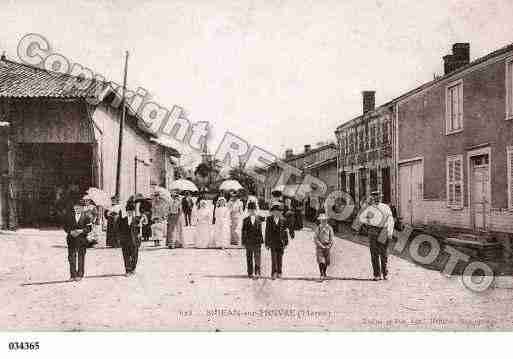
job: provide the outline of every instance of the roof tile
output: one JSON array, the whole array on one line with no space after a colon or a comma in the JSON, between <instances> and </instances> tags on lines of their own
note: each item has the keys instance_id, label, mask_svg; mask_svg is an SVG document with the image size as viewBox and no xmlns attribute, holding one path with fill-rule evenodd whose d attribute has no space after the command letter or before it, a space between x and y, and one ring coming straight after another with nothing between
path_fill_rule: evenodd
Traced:
<instances>
[{"instance_id":1,"label":"roof tile","mask_svg":"<svg viewBox=\"0 0 513 359\"><path fill-rule=\"evenodd\" d=\"M0 97L9 97L14 98L25 97L74 98L90 98L97 97L103 88L107 84L98 82L93 80L88 88L82 89L70 85L70 81L77 78L70 75L51 71L18 63L2 58L0 61Z\"/></svg>"}]
</instances>

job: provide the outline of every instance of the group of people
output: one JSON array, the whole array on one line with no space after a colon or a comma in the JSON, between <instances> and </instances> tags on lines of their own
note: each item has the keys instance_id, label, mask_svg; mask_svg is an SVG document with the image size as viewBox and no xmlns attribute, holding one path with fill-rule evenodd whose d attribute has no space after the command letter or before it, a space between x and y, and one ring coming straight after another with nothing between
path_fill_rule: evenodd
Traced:
<instances>
[{"instance_id":1,"label":"group of people","mask_svg":"<svg viewBox=\"0 0 513 359\"><path fill-rule=\"evenodd\" d=\"M231 193L229 202L222 196L218 196L213 209L205 199L199 199L194 232L194 248L225 248L233 244L241 244L245 249L248 278L258 279L261 275L261 249L263 244L271 253L271 276L273 280L281 277L283 272L283 258L285 251L297 228L291 220L292 215L284 202L274 202L271 207L269 217L260 215L257 198L248 198L245 206L236 193ZM173 192L171 201L164 201L156 192L150 206L145 198L131 197L123 208L117 202L105 213L111 226L110 241L117 243L121 246L126 276L134 275L137 265L139 248L143 239L150 238L158 242L165 235L166 245L171 248L184 246L181 219L183 213L186 227L191 225L190 213L181 205L191 203L187 197L180 197L177 192ZM98 213L97 208L85 193L64 215L63 226L67 235L68 255L71 279L77 281L84 277L85 256L88 247L94 242L93 229L98 222ZM358 223L363 226L368 235L374 280L387 279L387 244L393 233L394 227L394 218L389 207L379 201L379 193L372 193L367 207L359 214ZM331 262L330 255L334 242L334 230L328 223L328 216L322 212L317 216L318 224L314 229L313 237L321 281L327 277L327 270Z\"/></svg>"},{"instance_id":2,"label":"group of people","mask_svg":"<svg viewBox=\"0 0 513 359\"><path fill-rule=\"evenodd\" d=\"M229 200L221 194L213 200L207 200L203 197L193 198L188 192L183 196L173 190L171 202L167 204L158 200L154 201L155 208L151 216L152 237L157 244L165 237L166 246L170 248L188 247L203 248L225 248L231 245L241 245L241 234L242 220L247 214L247 205L253 202L258 209L258 202L256 196L250 196L244 202L236 192L229 193ZM185 243L184 232L184 227L193 227L193 243Z\"/></svg>"},{"instance_id":3,"label":"group of people","mask_svg":"<svg viewBox=\"0 0 513 359\"><path fill-rule=\"evenodd\" d=\"M66 233L66 238L68 250L68 260L70 268L70 279L74 281L79 281L84 277L85 269L85 258L87 250L91 245L97 242L95 230L99 222L97 207L87 194L83 194L79 200L75 200L73 205L66 210L63 217L63 228ZM117 212L118 206L114 205L109 216L116 222L115 240L122 249L123 260L127 276L133 275L136 269L138 260L138 254L142 238L142 228L145 224L146 218L140 202L129 200L124 209Z\"/></svg>"}]
</instances>

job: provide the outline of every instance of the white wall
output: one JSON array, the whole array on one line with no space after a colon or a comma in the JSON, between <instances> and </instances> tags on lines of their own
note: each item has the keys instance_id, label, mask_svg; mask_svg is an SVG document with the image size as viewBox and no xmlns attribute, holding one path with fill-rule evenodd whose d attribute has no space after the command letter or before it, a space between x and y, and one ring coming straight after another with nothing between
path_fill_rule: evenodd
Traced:
<instances>
[{"instance_id":1,"label":"white wall","mask_svg":"<svg viewBox=\"0 0 513 359\"><path fill-rule=\"evenodd\" d=\"M421 224L428 224L434 222L448 226L460 228L471 228L471 213L469 207L465 207L462 209L454 210L448 207L445 201L423 200L414 208L415 213L416 223ZM493 209L486 216L486 220L487 230L495 232L513 233L513 211L509 211Z\"/></svg>"},{"instance_id":2,"label":"white wall","mask_svg":"<svg viewBox=\"0 0 513 359\"><path fill-rule=\"evenodd\" d=\"M103 177L103 189L110 194L114 196L115 192L119 129L119 118L118 111L106 106L102 105L95 109L93 116L93 120L97 127L96 133L102 164L101 172ZM124 129L124 134L122 150L121 180L120 193L122 201L126 200L130 195L134 194L135 186L135 158L142 159L146 164L150 165L151 147L151 143L140 135L135 132L128 123L131 119L127 117ZM151 174L150 167L148 166L146 171L141 171L143 166L139 162L138 171L137 191L146 194L149 192L150 179Z\"/></svg>"}]
</instances>

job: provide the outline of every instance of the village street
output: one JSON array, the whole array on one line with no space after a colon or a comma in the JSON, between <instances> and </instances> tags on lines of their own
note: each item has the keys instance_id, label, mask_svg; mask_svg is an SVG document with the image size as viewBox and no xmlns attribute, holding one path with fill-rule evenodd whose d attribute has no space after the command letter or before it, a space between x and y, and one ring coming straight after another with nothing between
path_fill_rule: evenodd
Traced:
<instances>
[{"instance_id":1,"label":"village street","mask_svg":"<svg viewBox=\"0 0 513 359\"><path fill-rule=\"evenodd\" d=\"M435 271L426 270L396 257L390 257L390 280L371 282L368 248L342 239L337 239L328 273L333 279L321 283L317 281L318 276L310 230L300 231L288 247L284 260L284 279L273 281L269 279L270 256L266 251L263 257L263 272L265 279L251 280L246 277L244 252L240 249L216 250L154 248L146 242L141 249L137 275L125 278L120 249L108 249L102 246L88 250L86 258L86 276L82 282L68 282L68 265L63 231L22 230L16 233L0 233L0 330L221 330L385 330L460 329L477 330L513 328L513 284L510 278L501 278L493 289L477 294L465 288L458 277L448 278Z\"/></svg>"}]
</instances>

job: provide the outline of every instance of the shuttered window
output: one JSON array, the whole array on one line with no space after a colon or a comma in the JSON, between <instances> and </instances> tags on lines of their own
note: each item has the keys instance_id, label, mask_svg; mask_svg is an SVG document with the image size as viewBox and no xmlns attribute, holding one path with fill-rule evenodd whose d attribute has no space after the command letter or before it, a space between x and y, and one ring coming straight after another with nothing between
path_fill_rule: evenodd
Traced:
<instances>
[{"instance_id":1,"label":"shuttered window","mask_svg":"<svg viewBox=\"0 0 513 359\"><path fill-rule=\"evenodd\" d=\"M451 156L447 158L447 205L452 208L459 209L463 208L463 158L462 154L457 156Z\"/></svg>"},{"instance_id":2,"label":"shuttered window","mask_svg":"<svg viewBox=\"0 0 513 359\"><path fill-rule=\"evenodd\" d=\"M447 87L446 92L446 134L449 134L461 131L463 128L463 83L459 81Z\"/></svg>"},{"instance_id":3,"label":"shuttered window","mask_svg":"<svg viewBox=\"0 0 513 359\"><path fill-rule=\"evenodd\" d=\"M513 210L513 146L511 146L507 148L507 169L508 189L508 208L512 210Z\"/></svg>"},{"instance_id":4,"label":"shuttered window","mask_svg":"<svg viewBox=\"0 0 513 359\"><path fill-rule=\"evenodd\" d=\"M386 145L390 144L390 121L386 120L383 122L382 129L383 127L382 136L383 144Z\"/></svg>"},{"instance_id":5,"label":"shuttered window","mask_svg":"<svg viewBox=\"0 0 513 359\"><path fill-rule=\"evenodd\" d=\"M506 63L506 89L507 99L506 103L507 107L506 112L506 118L509 119L513 119L513 59L509 59Z\"/></svg>"},{"instance_id":6,"label":"shuttered window","mask_svg":"<svg viewBox=\"0 0 513 359\"><path fill-rule=\"evenodd\" d=\"M371 124L369 125L370 131L370 149L374 149L376 145L376 135L375 137L376 128L375 124Z\"/></svg>"}]
</instances>

